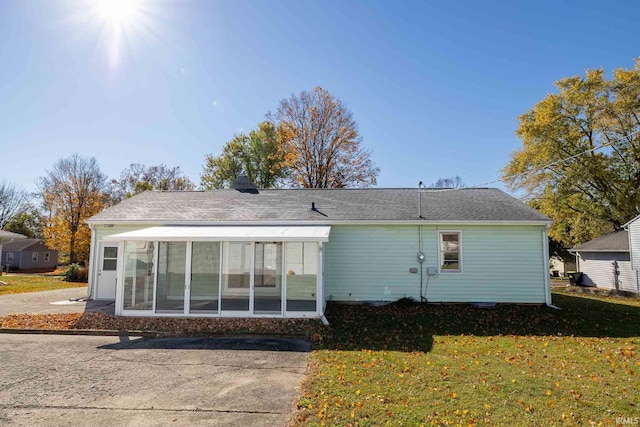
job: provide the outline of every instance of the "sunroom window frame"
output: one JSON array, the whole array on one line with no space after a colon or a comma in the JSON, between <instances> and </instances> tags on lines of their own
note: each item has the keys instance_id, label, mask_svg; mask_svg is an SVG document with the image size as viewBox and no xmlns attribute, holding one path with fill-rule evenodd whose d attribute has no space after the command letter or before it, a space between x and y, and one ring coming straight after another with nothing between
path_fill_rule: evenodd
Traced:
<instances>
[{"instance_id":1,"label":"sunroom window frame","mask_svg":"<svg viewBox=\"0 0 640 427\"><path fill-rule=\"evenodd\" d=\"M257 241L245 241L251 244L251 265L250 292L250 307L248 311L238 311L222 310L221 302L223 283L222 276L224 245L225 240L210 240L220 242L220 268L218 292L218 312L209 312L195 313L190 311L191 269L193 240L184 240L187 244L187 264L190 272L185 277L185 312L157 312L156 307L156 296L157 292L159 244L169 240L151 240L145 241L154 243L154 259L155 265L152 304L151 310L124 310L124 289L125 271L124 264L126 239L118 242L118 264L119 268L118 279L124 286L116 286L116 315L123 316L164 317L199 318L222 318L226 317L239 318L317 318L322 315L324 306L323 271L323 244L319 241L311 242L318 245L318 252L316 282L316 311L286 311L287 294L286 259L286 246L292 241L277 241L282 243L282 257L281 310L281 314L256 314L254 307L255 277L255 245Z\"/></svg>"}]
</instances>

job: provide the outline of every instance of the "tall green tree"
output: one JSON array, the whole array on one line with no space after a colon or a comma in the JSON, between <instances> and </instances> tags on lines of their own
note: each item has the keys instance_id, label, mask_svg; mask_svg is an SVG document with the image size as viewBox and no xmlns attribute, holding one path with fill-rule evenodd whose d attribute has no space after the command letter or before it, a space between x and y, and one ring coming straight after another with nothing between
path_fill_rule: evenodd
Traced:
<instances>
[{"instance_id":1,"label":"tall green tree","mask_svg":"<svg viewBox=\"0 0 640 427\"><path fill-rule=\"evenodd\" d=\"M4 230L24 235L30 238L42 238L42 233L43 225L41 213L33 206L29 204L26 208L15 215L6 223Z\"/></svg>"},{"instance_id":2,"label":"tall green tree","mask_svg":"<svg viewBox=\"0 0 640 427\"><path fill-rule=\"evenodd\" d=\"M282 130L286 151L292 156L289 160L291 185L309 188L326 188L365 187L376 184L379 168L372 163L370 151L362 147L362 140L356 123L351 112L343 102L322 87L317 87L311 91L305 91L280 101L275 117Z\"/></svg>"},{"instance_id":3,"label":"tall green tree","mask_svg":"<svg viewBox=\"0 0 640 427\"><path fill-rule=\"evenodd\" d=\"M242 175L246 175L259 188L272 188L280 186L287 175L288 171L287 163L288 155L283 146L280 130L270 121L264 121L248 134L235 135L223 148L222 153L218 156L208 155L205 161L204 170L201 176L201 188L208 190L223 188L228 188L235 179Z\"/></svg>"},{"instance_id":4,"label":"tall green tree","mask_svg":"<svg viewBox=\"0 0 640 427\"><path fill-rule=\"evenodd\" d=\"M555 221L549 231L551 237L565 245L575 245L617 228L640 213L640 58L632 69L621 68L614 71L609 80L602 69L587 70L586 75L564 78L555 83L558 91L545 97L519 119L517 135L522 141L522 148L513 153L509 162L503 170L503 177L511 189L523 191L528 200Z\"/></svg>"}]
</instances>

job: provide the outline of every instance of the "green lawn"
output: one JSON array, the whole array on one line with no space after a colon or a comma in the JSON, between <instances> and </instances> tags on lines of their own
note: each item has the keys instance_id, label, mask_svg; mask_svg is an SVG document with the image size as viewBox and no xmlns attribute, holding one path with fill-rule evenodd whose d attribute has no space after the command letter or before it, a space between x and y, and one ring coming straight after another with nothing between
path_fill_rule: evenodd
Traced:
<instances>
[{"instance_id":1,"label":"green lawn","mask_svg":"<svg viewBox=\"0 0 640 427\"><path fill-rule=\"evenodd\" d=\"M7 283L7 285L0 284L0 295L33 292L66 288L86 286L86 283L75 283L62 281L61 276L41 275L13 274L0 276L0 281Z\"/></svg>"},{"instance_id":2,"label":"green lawn","mask_svg":"<svg viewBox=\"0 0 640 427\"><path fill-rule=\"evenodd\" d=\"M463 305L398 305L382 307L328 305L327 315L332 326L326 332L314 336L314 351L311 356L311 374L304 385L293 424L309 426L324 425L356 426L479 425L531 425L535 426L592 425L615 425L618 417L632 418L640 416L640 359L637 354L640 337L640 300L587 296L556 292L552 300L562 311L532 306L501 306L494 308L476 308Z\"/></svg>"}]
</instances>

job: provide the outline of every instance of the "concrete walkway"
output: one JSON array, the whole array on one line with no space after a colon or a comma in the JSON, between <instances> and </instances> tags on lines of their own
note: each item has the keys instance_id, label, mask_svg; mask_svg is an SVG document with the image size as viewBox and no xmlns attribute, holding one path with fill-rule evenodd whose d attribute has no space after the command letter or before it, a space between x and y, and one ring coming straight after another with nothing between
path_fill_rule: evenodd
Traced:
<instances>
[{"instance_id":1,"label":"concrete walkway","mask_svg":"<svg viewBox=\"0 0 640 427\"><path fill-rule=\"evenodd\" d=\"M87 291L87 286L76 288L70 288L38 292L2 295L0 297L0 316L29 313L40 314L80 313L94 311L100 311L113 314L114 310L114 302L110 301L74 301L74 299L86 297Z\"/></svg>"},{"instance_id":2,"label":"concrete walkway","mask_svg":"<svg viewBox=\"0 0 640 427\"><path fill-rule=\"evenodd\" d=\"M310 343L298 340L209 338L165 339L139 339L123 337L102 337L5 334L0 341L0 385L0 425L19 426L225 426L244 426L261 427L284 426L293 407L298 387L306 372Z\"/></svg>"}]
</instances>

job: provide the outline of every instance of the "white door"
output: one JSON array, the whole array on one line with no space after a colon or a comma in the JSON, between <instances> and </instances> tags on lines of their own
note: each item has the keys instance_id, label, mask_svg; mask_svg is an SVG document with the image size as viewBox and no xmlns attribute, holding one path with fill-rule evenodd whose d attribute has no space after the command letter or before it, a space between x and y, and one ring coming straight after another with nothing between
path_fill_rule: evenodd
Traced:
<instances>
[{"instance_id":1,"label":"white door","mask_svg":"<svg viewBox=\"0 0 640 427\"><path fill-rule=\"evenodd\" d=\"M117 264L118 248L117 244L109 243L100 243L100 256L97 275L97 287L95 299L106 300L115 300L116 291L117 269Z\"/></svg>"}]
</instances>

